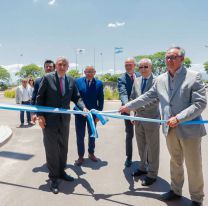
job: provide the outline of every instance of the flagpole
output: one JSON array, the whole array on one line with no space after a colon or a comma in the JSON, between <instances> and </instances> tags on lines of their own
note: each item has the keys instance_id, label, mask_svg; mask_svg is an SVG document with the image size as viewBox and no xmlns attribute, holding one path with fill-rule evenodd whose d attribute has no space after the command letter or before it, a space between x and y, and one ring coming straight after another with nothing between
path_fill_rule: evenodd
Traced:
<instances>
[{"instance_id":1,"label":"flagpole","mask_svg":"<svg viewBox=\"0 0 208 206\"><path fill-rule=\"evenodd\" d=\"M103 76L103 53L102 52L100 53L101 59L101 70Z\"/></svg>"},{"instance_id":2,"label":"flagpole","mask_svg":"<svg viewBox=\"0 0 208 206\"><path fill-rule=\"evenodd\" d=\"M115 48L114 50L114 73L115 75L116 67L116 62L115 61L116 61L115 57L116 59L115 52Z\"/></svg>"},{"instance_id":3,"label":"flagpole","mask_svg":"<svg viewBox=\"0 0 208 206\"><path fill-rule=\"evenodd\" d=\"M77 49L75 50L76 56L76 71L77 69L77 58L78 54Z\"/></svg>"},{"instance_id":4,"label":"flagpole","mask_svg":"<svg viewBox=\"0 0 208 206\"><path fill-rule=\"evenodd\" d=\"M94 49L94 69L95 67L95 47Z\"/></svg>"}]
</instances>

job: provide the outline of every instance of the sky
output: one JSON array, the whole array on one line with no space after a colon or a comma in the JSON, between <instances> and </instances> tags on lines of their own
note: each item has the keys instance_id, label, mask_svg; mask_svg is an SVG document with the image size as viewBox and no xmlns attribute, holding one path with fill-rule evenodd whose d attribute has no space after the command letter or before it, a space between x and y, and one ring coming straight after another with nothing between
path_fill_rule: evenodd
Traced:
<instances>
[{"instance_id":1,"label":"sky","mask_svg":"<svg viewBox=\"0 0 208 206\"><path fill-rule=\"evenodd\" d=\"M150 54L160 51L165 51L171 46L182 46L186 51L186 56L191 58L193 64L200 65L208 60L208 44L208 0L109 0L0 0L0 24L1 28L0 37L0 65L22 65L33 63L40 65L47 59L51 59L55 61L59 56L64 56L68 58L72 67L76 62L76 49L84 49L86 53L77 55L78 68L82 69L87 65L95 65L97 72L108 72L114 70L114 47L123 47L123 52L115 55L115 67L117 72L124 71L124 62L126 58L139 55Z\"/></svg>"}]
</instances>

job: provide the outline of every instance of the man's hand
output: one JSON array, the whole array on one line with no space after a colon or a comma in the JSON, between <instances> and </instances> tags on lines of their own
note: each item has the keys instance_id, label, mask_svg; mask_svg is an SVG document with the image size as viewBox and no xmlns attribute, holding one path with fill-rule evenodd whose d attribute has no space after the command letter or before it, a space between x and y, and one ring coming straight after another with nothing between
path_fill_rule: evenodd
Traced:
<instances>
[{"instance_id":1,"label":"man's hand","mask_svg":"<svg viewBox=\"0 0 208 206\"><path fill-rule=\"evenodd\" d=\"M84 107L83 112L89 112L89 111L86 107L85 109ZM88 115L84 114L82 115L85 117Z\"/></svg>"},{"instance_id":2,"label":"man's hand","mask_svg":"<svg viewBox=\"0 0 208 206\"><path fill-rule=\"evenodd\" d=\"M168 119L167 124L168 125L173 128L177 126L179 122L179 121L176 117L172 117Z\"/></svg>"},{"instance_id":3,"label":"man's hand","mask_svg":"<svg viewBox=\"0 0 208 206\"><path fill-rule=\"evenodd\" d=\"M32 114L31 117L32 122L35 123L37 119L37 115L36 114Z\"/></svg>"},{"instance_id":4,"label":"man's hand","mask_svg":"<svg viewBox=\"0 0 208 206\"><path fill-rule=\"evenodd\" d=\"M95 123L99 122L99 119L97 118L95 118Z\"/></svg>"},{"instance_id":5,"label":"man's hand","mask_svg":"<svg viewBox=\"0 0 208 206\"><path fill-rule=\"evenodd\" d=\"M42 129L44 129L46 125L45 118L44 116L40 116L36 119L38 119L39 125Z\"/></svg>"},{"instance_id":6,"label":"man's hand","mask_svg":"<svg viewBox=\"0 0 208 206\"><path fill-rule=\"evenodd\" d=\"M128 108L129 107L127 107L124 105L125 106L121 106L119 110L120 113L128 113L129 115L130 111Z\"/></svg>"}]
</instances>

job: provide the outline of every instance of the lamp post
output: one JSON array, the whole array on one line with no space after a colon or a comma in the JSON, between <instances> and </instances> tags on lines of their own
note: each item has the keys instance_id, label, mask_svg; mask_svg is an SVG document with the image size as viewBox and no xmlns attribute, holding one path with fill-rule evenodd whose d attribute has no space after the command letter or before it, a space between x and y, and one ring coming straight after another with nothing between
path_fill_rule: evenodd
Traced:
<instances>
[{"instance_id":1,"label":"lamp post","mask_svg":"<svg viewBox=\"0 0 208 206\"><path fill-rule=\"evenodd\" d=\"M100 55L101 59L101 72L103 76L103 53L101 51Z\"/></svg>"}]
</instances>

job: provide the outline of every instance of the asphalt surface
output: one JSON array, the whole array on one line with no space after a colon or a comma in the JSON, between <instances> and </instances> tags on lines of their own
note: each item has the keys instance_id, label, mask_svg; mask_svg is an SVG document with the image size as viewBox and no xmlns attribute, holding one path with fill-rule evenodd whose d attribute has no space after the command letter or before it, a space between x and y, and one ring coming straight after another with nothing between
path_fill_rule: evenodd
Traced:
<instances>
[{"instance_id":1,"label":"asphalt surface","mask_svg":"<svg viewBox=\"0 0 208 206\"><path fill-rule=\"evenodd\" d=\"M165 138L161 132L161 138L160 167L158 180L150 187L145 187L141 186L141 180L132 178L131 173L138 167L139 159L135 137L134 144L133 164L131 168L124 168L125 154L125 139L124 124L122 120L110 119L110 122L104 126L98 124L99 137L96 141L96 155L100 160L96 163L91 162L87 157L87 152L85 155L85 161L82 167L75 166L74 162L77 158L76 138L74 124L74 117L72 117L70 128L68 163L66 172L77 178L74 182L70 183L63 181L60 182L60 192L57 196L51 193L48 186L47 168L45 164L45 154L42 139L42 133L39 127L36 125L32 127L19 128L19 112L0 110L0 124L7 125L11 127L13 131L13 135L9 142L0 148L0 206L42 206L46 205L55 206L71 205L86 206L96 205L101 206L121 205L128 206L144 205L149 206L185 206L191 203L189 196L187 181L187 176L186 174L183 192L183 197L180 201L168 202L166 203L159 200L159 195L169 190L170 175L169 174L169 155L166 147ZM204 192L208 195L208 143L207 136L203 138L202 146L203 166L205 185ZM109 101L105 103L105 110L117 109L121 104L117 101L111 102ZM14 103L14 100L7 99L0 95L0 102ZM207 109L202 114L208 120ZM204 205L208 205L208 199L206 195Z\"/></svg>"}]
</instances>

